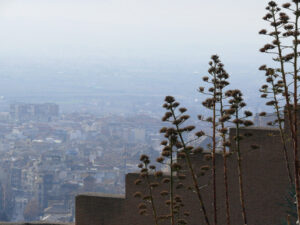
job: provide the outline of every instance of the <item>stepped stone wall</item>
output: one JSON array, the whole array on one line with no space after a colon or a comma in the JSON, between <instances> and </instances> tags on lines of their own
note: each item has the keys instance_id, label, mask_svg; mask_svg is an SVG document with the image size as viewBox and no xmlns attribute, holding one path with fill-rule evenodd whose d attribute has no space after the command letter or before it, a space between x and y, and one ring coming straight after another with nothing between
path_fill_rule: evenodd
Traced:
<instances>
[{"instance_id":1,"label":"stepped stone wall","mask_svg":"<svg viewBox=\"0 0 300 225\"><path fill-rule=\"evenodd\" d=\"M279 134L279 130L274 128L246 128L241 130L241 133L252 133L252 137L244 138L241 145L243 162L242 166L244 177L245 198L249 224L261 225L268 224L280 224L282 219L286 217L286 208L281 205L285 203L285 198L290 188L286 173L286 167L283 157L282 146ZM138 212L138 205L141 201L132 196L137 190L147 194L146 184L137 186L133 183L140 175L136 173L131 173L126 175L126 193L125 197L114 199L99 195L94 196L90 195L82 195L77 197L76 202L76 225L109 225L113 224L132 225L153 225L154 223L151 213L151 207L148 211L149 216L141 216ZM239 195L239 189L236 154L233 153L228 159L228 176L230 201L231 217L233 225L242 223ZM199 204L195 194L187 189L192 183L188 171L184 169L186 176L184 183L186 188L177 191L184 201L185 206L184 210L190 211L190 216L187 220L189 225L204 224L203 215L199 210ZM223 173L223 155L217 155L217 201L219 213L219 224L225 224L225 195ZM211 174L207 174L199 178L199 182L201 187L201 191L210 219L213 215ZM167 209L164 204L165 199L160 198L160 191L164 190L168 187L161 184L154 192L156 202L158 205L158 212L167 213ZM202 154L192 157L193 167L197 172L202 165L210 164L210 161L206 161ZM230 129L230 137L232 141L231 152L235 151L234 139L235 133L235 129ZM252 144L257 144L260 148L254 150L250 148ZM185 159L179 162L186 168ZM81 218L92 218L88 222ZM164 224L163 220L160 224ZM289 152L291 160L291 153ZM292 161L290 165L292 168Z\"/></svg>"}]
</instances>

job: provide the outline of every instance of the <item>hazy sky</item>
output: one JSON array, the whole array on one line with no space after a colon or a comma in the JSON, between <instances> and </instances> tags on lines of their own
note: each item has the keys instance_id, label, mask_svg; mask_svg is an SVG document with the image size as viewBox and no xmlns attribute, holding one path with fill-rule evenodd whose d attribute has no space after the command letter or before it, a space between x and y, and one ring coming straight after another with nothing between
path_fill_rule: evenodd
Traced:
<instances>
[{"instance_id":1,"label":"hazy sky","mask_svg":"<svg viewBox=\"0 0 300 225\"><path fill-rule=\"evenodd\" d=\"M243 0L215 0L211 1L203 0L4 0L0 1L0 56L38 58L42 57L75 58L104 57L159 59L204 59L216 52L229 61L251 62L260 59L261 55L257 51L264 42L261 37L257 34L264 24L261 19L265 12L264 8L268 1L260 0L247 1Z\"/></svg>"}]
</instances>

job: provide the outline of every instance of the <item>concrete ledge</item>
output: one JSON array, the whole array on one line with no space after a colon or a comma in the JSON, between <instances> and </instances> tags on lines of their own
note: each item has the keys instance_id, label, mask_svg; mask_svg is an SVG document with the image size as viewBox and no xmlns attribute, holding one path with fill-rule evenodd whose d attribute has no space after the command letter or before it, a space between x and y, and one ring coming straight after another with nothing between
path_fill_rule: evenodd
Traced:
<instances>
[{"instance_id":1,"label":"concrete ledge","mask_svg":"<svg viewBox=\"0 0 300 225\"><path fill-rule=\"evenodd\" d=\"M74 225L71 223L60 223L44 222L0 222L0 225Z\"/></svg>"},{"instance_id":2,"label":"concrete ledge","mask_svg":"<svg viewBox=\"0 0 300 225\"><path fill-rule=\"evenodd\" d=\"M125 200L124 196L120 195L116 195L96 193L84 193L76 196L76 225L119 225L123 223L121 219L124 211L124 204Z\"/></svg>"}]
</instances>

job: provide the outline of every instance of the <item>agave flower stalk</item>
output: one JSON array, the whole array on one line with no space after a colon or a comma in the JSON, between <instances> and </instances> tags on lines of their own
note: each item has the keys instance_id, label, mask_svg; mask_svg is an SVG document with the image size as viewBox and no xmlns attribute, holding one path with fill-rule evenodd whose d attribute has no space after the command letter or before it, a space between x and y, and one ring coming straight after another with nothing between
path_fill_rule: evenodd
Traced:
<instances>
[{"instance_id":1,"label":"agave flower stalk","mask_svg":"<svg viewBox=\"0 0 300 225\"><path fill-rule=\"evenodd\" d=\"M207 76L203 77L203 81L208 83L213 87L209 87L208 92L205 92L205 87L200 87L198 91L203 94L211 96L205 100L202 105L212 111L213 116L206 119L206 121L212 123L212 133L213 131L212 139L213 143L212 150L212 162L213 166L212 170L213 186L215 224L217 221L217 212L216 201L217 197L216 192L216 161L215 157L216 151L216 133L218 132L222 139L223 148L222 146L224 169L224 177L225 195L226 215L226 219L227 225L230 225L230 215L229 198L228 183L227 160L226 146L227 142L226 137L227 130L225 127L226 118L224 114L224 104L223 102L226 97L224 94L224 88L230 84L226 81L229 77L228 73L225 71L224 66L217 55L213 55L209 63L210 67L208 71L210 77ZM201 121L203 119L200 117Z\"/></svg>"},{"instance_id":2,"label":"agave flower stalk","mask_svg":"<svg viewBox=\"0 0 300 225\"><path fill-rule=\"evenodd\" d=\"M226 81L229 77L228 73L224 70L223 65L224 64L219 63L218 76L217 75L218 80L217 87L218 91L220 110L219 108L220 114L219 123L221 124L221 128L219 132L222 138L222 144L223 160L224 168L223 166L224 176L225 195L226 215L226 219L227 225L231 225L230 218L230 211L229 200L228 179L227 158L227 153L226 148L228 144L226 136L227 132L227 128L225 126L225 122L227 117L225 115L224 108L224 104L223 102L226 97L225 95L224 97L224 88L230 84Z\"/></svg>"},{"instance_id":3,"label":"agave flower stalk","mask_svg":"<svg viewBox=\"0 0 300 225\"><path fill-rule=\"evenodd\" d=\"M220 63L219 57L216 55L214 55L210 58L213 60L209 62L210 67L208 71L209 74L211 78L210 80L209 77L203 77L203 81L204 81L211 84L213 86L209 88L209 93L207 93L210 97L208 98L202 103L204 106L212 111L212 117L210 117L207 121L211 123L212 125L212 149L211 153L212 157L212 177L213 183L212 187L213 199L214 223L216 225L217 225L217 203L216 182L216 138L217 126L216 117L217 119L216 110L217 110L216 105L218 101L219 103L218 88L218 84L219 84L218 80L217 75L219 71L217 67ZM203 88L199 88L199 91L203 93Z\"/></svg>"},{"instance_id":4,"label":"agave flower stalk","mask_svg":"<svg viewBox=\"0 0 300 225\"><path fill-rule=\"evenodd\" d=\"M184 115L176 116L175 111L179 104L178 102L175 102L175 98L171 96L167 96L165 99L166 103L162 106L168 110L165 117L162 121L168 121L171 117L173 120L172 122L175 127L173 128L176 130L180 144L185 154L186 164L187 162L188 169L192 178L192 182L198 198L200 205L200 210L202 214L203 212L205 223L206 225L210 225L206 208L204 204L203 198L201 194L199 185L198 184L196 175L193 167L192 164L190 156L191 153L183 137L183 131L188 132L193 131L195 127L194 126L190 126L183 128L180 127L181 124L186 121L189 117L188 115ZM179 109L181 113L182 115L186 110L185 108L181 108Z\"/></svg>"},{"instance_id":5,"label":"agave flower stalk","mask_svg":"<svg viewBox=\"0 0 300 225\"><path fill-rule=\"evenodd\" d=\"M154 219L155 225L158 225L158 221L157 210L154 201L153 193L153 189L158 186L158 184L154 182L150 182L149 175L149 169L154 170L155 170L155 167L153 166L149 166L150 162L149 157L146 155L141 155L140 160L142 163L143 164L139 164L139 168L141 168L141 171L140 176L145 179L147 187L149 192L149 196L144 197L146 201L149 199L152 210L152 214ZM144 212L145 209L140 207L140 213L141 215L144 214L145 210ZM141 180L139 179L135 181L136 185L140 184L141 182Z\"/></svg>"},{"instance_id":6,"label":"agave flower stalk","mask_svg":"<svg viewBox=\"0 0 300 225\"><path fill-rule=\"evenodd\" d=\"M170 204L171 222L172 225L175 225L174 207L174 176L173 178L174 173L174 169L173 162L174 164L173 149L174 143L176 143L177 137L175 132L172 132L170 135L169 139L170 155L170 190Z\"/></svg>"},{"instance_id":7,"label":"agave flower stalk","mask_svg":"<svg viewBox=\"0 0 300 225\"><path fill-rule=\"evenodd\" d=\"M298 49L300 32L299 31L299 19L300 15L299 4L299 0L292 0L291 3L286 3L281 6L291 13L295 21L291 21L289 16L278 7L276 2L270 1L266 9L268 12L263 19L269 22L274 29L269 35L274 37L275 39L272 44L267 44L260 50L261 52L274 54L278 57L272 59L276 62L280 62L280 68L278 70L281 74L284 86L284 93L287 115L288 115L290 132L292 139L294 163L294 182L296 194L298 221L300 221L300 192L299 169L298 140L297 136L298 134L298 120L297 115L298 93L298 60L299 54ZM291 71L287 72L286 65L292 65ZM266 30L261 30L259 34L267 34ZM277 46L277 52L271 52L271 49L275 49ZM288 54L284 54L285 49L293 52L288 52ZM280 43L285 40L285 45ZM290 43L291 39L293 43Z\"/></svg>"},{"instance_id":8,"label":"agave flower stalk","mask_svg":"<svg viewBox=\"0 0 300 225\"><path fill-rule=\"evenodd\" d=\"M232 121L235 125L235 149L238 165L237 167L239 184L240 197L240 201L242 212L242 214L244 225L247 225L247 218L245 201L244 186L243 177L242 164L241 149L240 145L241 139L240 131L242 123L245 126L249 126L253 125L253 122L249 120L242 120L246 117L252 116L252 113L249 111L244 111L245 115L243 118L240 114L241 109L246 106L246 105L243 100L241 91L237 90L231 90L226 92L226 96L231 97L229 101L231 108L226 111L227 115L230 116L232 115L235 119ZM252 148L257 148L257 147L253 145Z\"/></svg>"},{"instance_id":9,"label":"agave flower stalk","mask_svg":"<svg viewBox=\"0 0 300 225\"><path fill-rule=\"evenodd\" d=\"M161 129L161 133L165 133L164 137L165 136L169 141L164 140L161 144L166 147L164 147L161 156L156 160L160 163L163 163L164 159L167 158L169 159L169 162L165 163L170 169L170 177L163 180L164 183L169 183L169 192L164 191L160 193L163 196L169 195L169 200L166 202L169 207L169 214L167 217L171 219L170 221L172 225L177 223L180 224L186 224L186 221L180 217L180 210L184 205L180 196L178 195L175 196L175 188L178 189L182 188L184 185L180 182L176 183L176 179L179 175L178 174L182 168L180 164L176 162L175 155L178 157L183 154L178 152L176 146L178 142L178 138L177 133L175 129L171 127L167 128L165 127ZM164 121L170 114L166 113L165 117L162 117ZM175 176L175 172L177 173ZM175 217L176 214L176 219Z\"/></svg>"},{"instance_id":10,"label":"agave flower stalk","mask_svg":"<svg viewBox=\"0 0 300 225\"><path fill-rule=\"evenodd\" d=\"M268 123L271 125L278 123L278 126L280 134L281 141L283 146L282 151L283 149L283 154L286 166L286 169L289 181L291 185L293 185L293 181L289 160L287 146L287 140L286 135L283 129L283 119L280 112L280 103L278 97L279 94L282 94L283 90L282 91L283 82L282 80L278 80L275 84L275 82L278 77L273 68L268 68L264 65L260 67L260 70L265 71L267 84L268 83L269 83L271 87L270 87L266 84L262 85L262 86L260 90L263 94L262 93L261 97L266 99L269 93L272 95L271 100L266 103L266 105L272 106L274 108L277 120L273 122ZM259 115L264 117L267 113L263 112Z\"/></svg>"}]
</instances>

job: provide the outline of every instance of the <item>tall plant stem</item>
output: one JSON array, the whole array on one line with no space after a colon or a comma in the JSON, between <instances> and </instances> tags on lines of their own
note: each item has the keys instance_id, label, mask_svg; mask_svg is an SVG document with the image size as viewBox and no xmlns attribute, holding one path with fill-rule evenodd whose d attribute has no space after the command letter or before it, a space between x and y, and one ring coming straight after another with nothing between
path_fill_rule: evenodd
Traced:
<instances>
[{"instance_id":1,"label":"tall plant stem","mask_svg":"<svg viewBox=\"0 0 300 225\"><path fill-rule=\"evenodd\" d=\"M226 141L226 137L225 134L222 134L223 150L223 155L224 169L223 167L224 172L224 176L225 194L226 214L226 219L227 225L230 225L230 212L229 199L228 182L227 162L226 146L224 145ZM222 96L221 94L220 105L220 112L221 118L222 118L224 114L223 109L223 101ZM222 122L221 125L222 129L226 128L225 127L224 122Z\"/></svg>"},{"instance_id":2,"label":"tall plant stem","mask_svg":"<svg viewBox=\"0 0 300 225\"><path fill-rule=\"evenodd\" d=\"M274 80L272 79L273 96L275 103L275 109L276 115L278 122L280 134L282 145L283 143L283 148L282 148L285 161L286 165L286 168L290 184L291 185L295 184L294 183L292 178L291 171L289 163L288 154L287 150L286 139L285 135L283 131L282 122L281 116L280 115L278 102L275 91L276 91L274 87L275 87Z\"/></svg>"},{"instance_id":3,"label":"tall plant stem","mask_svg":"<svg viewBox=\"0 0 300 225\"><path fill-rule=\"evenodd\" d=\"M236 124L236 138L235 136L236 142L236 149L238 165L238 170L239 184L240 196L240 200L242 211L242 213L244 225L247 225L247 219L245 206L244 191L243 185L242 166L242 161L240 149L240 133L239 131L240 129L238 121ZM238 108L236 110L236 119L239 119L239 115Z\"/></svg>"},{"instance_id":4,"label":"tall plant stem","mask_svg":"<svg viewBox=\"0 0 300 225\"><path fill-rule=\"evenodd\" d=\"M294 102L293 113L294 119L293 123L294 127L294 136L293 140L294 146L294 154L295 184L297 202L297 206L298 220L300 223L300 193L299 172L299 168L298 147L298 126L297 109L298 99L297 92L298 86L297 88L298 72L297 64L298 56L298 51L297 53L298 47L298 31L299 9L299 5L298 1L295 1L296 7L296 12L298 13L295 13L296 18L295 23L295 33L294 38L295 36L294 57Z\"/></svg>"},{"instance_id":5,"label":"tall plant stem","mask_svg":"<svg viewBox=\"0 0 300 225\"><path fill-rule=\"evenodd\" d=\"M212 158L212 168L213 186L213 199L214 217L214 225L217 225L217 204L216 185L216 105L217 99L216 91L217 93L216 80L216 73L214 73L214 89L213 108L213 139Z\"/></svg>"},{"instance_id":6,"label":"tall plant stem","mask_svg":"<svg viewBox=\"0 0 300 225\"><path fill-rule=\"evenodd\" d=\"M193 167L192 166L191 160L189 154L189 153L186 148L186 145L179 128L179 125L175 125L180 139L181 144L182 143L184 151L186 155L186 160L192 179L193 185L195 189L198 199L200 203L200 210L203 213L205 222L206 225L210 225L209 218L208 220L208 215L206 210L202 196L200 192L200 190ZM176 120L176 116L174 111L172 108L170 109L174 120Z\"/></svg>"},{"instance_id":7,"label":"tall plant stem","mask_svg":"<svg viewBox=\"0 0 300 225\"><path fill-rule=\"evenodd\" d=\"M170 145L171 149L170 160L170 174L171 172L170 177L170 206L171 220L171 224L174 225L175 225L174 210L174 191L173 187L174 183L173 176L173 165L172 167L173 161L173 147L172 138L170 138Z\"/></svg>"},{"instance_id":8,"label":"tall plant stem","mask_svg":"<svg viewBox=\"0 0 300 225\"><path fill-rule=\"evenodd\" d=\"M150 200L152 209L153 217L154 217L155 225L158 225L158 221L156 208L154 202L153 194L152 189L150 183L148 173L146 176L146 179L149 191L150 196Z\"/></svg>"},{"instance_id":9,"label":"tall plant stem","mask_svg":"<svg viewBox=\"0 0 300 225\"><path fill-rule=\"evenodd\" d=\"M298 221L300 221L300 194L299 171L298 149L297 135L297 80L297 61L298 55L297 57L298 38L296 33L295 37L294 58L294 79L293 77L294 83L294 100L293 111L291 108L286 77L284 66L284 61L280 42L279 37L277 26L275 26L277 45L281 70L282 77L284 84L284 93L286 101L287 111L288 115L291 134L293 142L294 159L295 187L296 195L297 209L297 213ZM298 13L296 13L295 31L298 32L298 20L299 18ZM296 11L300 10L299 9L299 5L296 0ZM274 10L272 12L274 21L276 21Z\"/></svg>"}]
</instances>

